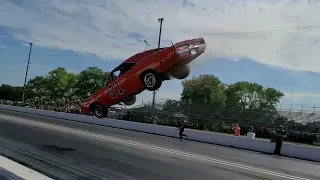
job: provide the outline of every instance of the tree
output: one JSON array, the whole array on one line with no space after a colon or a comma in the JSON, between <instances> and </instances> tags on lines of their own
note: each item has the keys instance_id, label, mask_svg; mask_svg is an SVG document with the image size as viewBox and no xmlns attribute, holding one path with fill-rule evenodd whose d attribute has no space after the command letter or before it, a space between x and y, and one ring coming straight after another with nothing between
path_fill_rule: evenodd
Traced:
<instances>
[{"instance_id":1,"label":"tree","mask_svg":"<svg viewBox=\"0 0 320 180\"><path fill-rule=\"evenodd\" d=\"M27 99L36 97L40 97L47 96L49 93L50 89L48 88L49 82L49 80L45 77L41 76L37 76L34 78L29 80L26 85L26 95Z\"/></svg>"},{"instance_id":2,"label":"tree","mask_svg":"<svg viewBox=\"0 0 320 180\"><path fill-rule=\"evenodd\" d=\"M194 77L190 80L186 80L182 81L183 91L181 95L182 107L181 106L184 115L188 116L190 122L195 128L202 129L210 129L215 122L219 121L221 112L225 106L226 95L225 97L225 85L216 77L213 75L205 74L198 77Z\"/></svg>"},{"instance_id":3,"label":"tree","mask_svg":"<svg viewBox=\"0 0 320 180\"><path fill-rule=\"evenodd\" d=\"M227 106L237 106L241 108L242 110L247 109L251 110L255 109L259 109L261 110L267 108L274 107L278 102L279 104L280 98L285 95L284 94L277 90L273 88L268 88L266 89L261 85L244 81L240 81L233 84L229 85L225 92L227 97L226 102L227 102Z\"/></svg>"},{"instance_id":4,"label":"tree","mask_svg":"<svg viewBox=\"0 0 320 180\"><path fill-rule=\"evenodd\" d=\"M78 80L78 75L73 73L69 73L68 76L67 81L68 83L66 87L66 91L65 93L67 94L64 94L68 97L74 96L75 97L79 97L76 93L76 85L78 84L79 78Z\"/></svg>"},{"instance_id":5,"label":"tree","mask_svg":"<svg viewBox=\"0 0 320 180\"><path fill-rule=\"evenodd\" d=\"M67 94L71 91L70 88L72 88L69 83L72 81L75 81L75 76L74 76L68 72L65 68L61 67L59 67L54 70L49 72L46 78L48 82L47 86L46 87L48 90L48 94L47 94L51 99L55 99L65 97L69 97L67 96L71 94Z\"/></svg>"},{"instance_id":6,"label":"tree","mask_svg":"<svg viewBox=\"0 0 320 180\"><path fill-rule=\"evenodd\" d=\"M18 86L13 86L5 84L2 84L0 87L0 99L2 99L14 101L20 101L22 89L22 87Z\"/></svg>"},{"instance_id":7,"label":"tree","mask_svg":"<svg viewBox=\"0 0 320 180\"><path fill-rule=\"evenodd\" d=\"M233 84L229 85L225 92L227 97L226 102L227 102L227 106L237 106L243 110L246 109L252 110L258 107L255 106L259 106L259 99L263 94L263 88L262 86L255 83L252 83L244 81L240 81Z\"/></svg>"},{"instance_id":8,"label":"tree","mask_svg":"<svg viewBox=\"0 0 320 180\"><path fill-rule=\"evenodd\" d=\"M105 86L108 75L109 77L109 72L104 72L103 70L96 67L90 67L85 70L79 73L78 76L78 80L75 86L76 87L75 94L79 97L83 98L84 99L95 92L99 89Z\"/></svg>"},{"instance_id":9,"label":"tree","mask_svg":"<svg viewBox=\"0 0 320 180\"><path fill-rule=\"evenodd\" d=\"M214 104L218 106L223 107L224 106L226 97L224 93L225 87L225 85L216 77L214 75L204 74L205 75L200 75L198 78L194 77L190 80L185 80L182 82L183 90L181 99L184 103L189 104Z\"/></svg>"},{"instance_id":10,"label":"tree","mask_svg":"<svg viewBox=\"0 0 320 180\"><path fill-rule=\"evenodd\" d=\"M266 89L262 86L258 84L244 81L240 81L233 84L229 85L225 92L227 98L226 101L227 106L226 110L228 113L233 115L233 117L243 121L246 123L257 123L257 121L264 121L258 123L270 123L270 121L274 119L277 112L275 107L276 105L284 94L277 90L273 88L268 88Z\"/></svg>"},{"instance_id":11,"label":"tree","mask_svg":"<svg viewBox=\"0 0 320 180\"><path fill-rule=\"evenodd\" d=\"M59 67L49 72L47 76L37 76L34 78L29 80L26 86L26 93L28 98L40 97L44 97L50 99L55 99L65 97L70 97L74 95L75 87L74 87L78 80L77 79L77 75L72 73L69 73L65 68Z\"/></svg>"},{"instance_id":12,"label":"tree","mask_svg":"<svg viewBox=\"0 0 320 180\"><path fill-rule=\"evenodd\" d=\"M104 72L100 69L96 67L90 67L78 74L70 73L64 67L59 67L49 72L47 76L38 76L28 81L26 88L27 92L27 98L40 97L55 100L61 98L69 98L73 97L80 98L87 98L88 96L104 86L107 78L110 72Z\"/></svg>"},{"instance_id":13,"label":"tree","mask_svg":"<svg viewBox=\"0 0 320 180\"><path fill-rule=\"evenodd\" d=\"M270 88L264 89L260 103L260 109L273 110L275 110L275 106L280 102L280 100L284 95L283 93L273 88L272 88L268 87Z\"/></svg>"},{"instance_id":14,"label":"tree","mask_svg":"<svg viewBox=\"0 0 320 180\"><path fill-rule=\"evenodd\" d=\"M175 109L179 106L179 102L180 101L174 100L168 99L170 100L166 100L163 106L163 110L165 111L169 111L173 109Z\"/></svg>"}]
</instances>

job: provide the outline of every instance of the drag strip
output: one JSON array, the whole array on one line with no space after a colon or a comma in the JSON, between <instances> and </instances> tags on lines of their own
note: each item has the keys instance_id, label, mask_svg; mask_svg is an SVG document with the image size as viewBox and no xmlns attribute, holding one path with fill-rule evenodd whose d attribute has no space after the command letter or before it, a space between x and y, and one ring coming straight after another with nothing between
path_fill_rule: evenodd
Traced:
<instances>
[{"instance_id":1,"label":"drag strip","mask_svg":"<svg viewBox=\"0 0 320 180\"><path fill-rule=\"evenodd\" d=\"M113 177L105 177L101 178L96 175L100 173L95 172L93 173L88 170L82 169L78 167L74 167L63 160L55 157L50 157L50 155L40 152L36 149L34 149L27 147L22 144L17 143L6 139L0 136L0 141L1 153L9 158L10 158L19 163L43 173L48 175L55 179L66 179L70 180L87 179L98 180L117 179ZM39 177L35 179L40 179ZM27 177L22 177L25 178Z\"/></svg>"},{"instance_id":2,"label":"drag strip","mask_svg":"<svg viewBox=\"0 0 320 180\"><path fill-rule=\"evenodd\" d=\"M176 139L141 133L108 128L56 119L5 111L0 111L0 124L1 136L16 142L18 141L50 153L57 156L62 156L53 150L49 151L43 147L46 143L48 147L61 147L74 149L74 151L65 152L62 154L63 158L71 160L71 162L87 165L103 170L112 170L132 178L141 179L196 179L200 177L203 179L235 179L257 179L261 178L274 179L295 179L299 180L314 179L320 179L318 175L319 164L309 162L263 155L246 151L237 150L199 143L185 141L181 142ZM278 166L285 165L292 165L281 168L268 167L268 163L277 163ZM267 163L260 163L258 159L264 159ZM304 172L304 168L309 169Z\"/></svg>"}]
</instances>

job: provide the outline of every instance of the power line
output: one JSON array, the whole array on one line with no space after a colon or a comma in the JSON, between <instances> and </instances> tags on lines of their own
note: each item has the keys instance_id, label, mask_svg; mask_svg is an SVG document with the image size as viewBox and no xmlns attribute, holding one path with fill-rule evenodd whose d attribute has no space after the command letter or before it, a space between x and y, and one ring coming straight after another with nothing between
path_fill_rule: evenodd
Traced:
<instances>
[{"instance_id":1,"label":"power line","mask_svg":"<svg viewBox=\"0 0 320 180\"><path fill-rule=\"evenodd\" d=\"M122 45L114 48L98 51L94 52L90 52L87 54L92 54L106 52L118 49L122 49L122 48L134 45L138 43L140 43L153 38L158 37L158 35L150 37L149 37L143 40L138 40L135 42L128 44ZM34 52L34 55L52 56L82 56L79 54L43 54L39 53L35 54Z\"/></svg>"},{"instance_id":2,"label":"power line","mask_svg":"<svg viewBox=\"0 0 320 180\"><path fill-rule=\"evenodd\" d=\"M216 36L233 35L250 34L263 33L272 32L276 32L292 30L302 29L315 28L320 27L320 23L319 25L313 25L303 26L299 26L287 28L273 29L263 30L251 31L237 32L219 33L208 33L202 34L190 33L180 33L178 34L191 35L199 35L212 36ZM166 35L177 35L175 34L163 34Z\"/></svg>"}]
</instances>

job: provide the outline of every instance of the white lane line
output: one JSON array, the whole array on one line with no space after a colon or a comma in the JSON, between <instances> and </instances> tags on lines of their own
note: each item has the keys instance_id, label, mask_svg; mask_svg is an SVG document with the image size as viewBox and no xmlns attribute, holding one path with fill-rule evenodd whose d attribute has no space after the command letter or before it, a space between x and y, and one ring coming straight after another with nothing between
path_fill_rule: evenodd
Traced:
<instances>
[{"instance_id":1,"label":"white lane line","mask_svg":"<svg viewBox=\"0 0 320 180\"><path fill-rule=\"evenodd\" d=\"M178 151L157 146L130 140L130 141L123 139L90 132L67 127L64 127L46 123L33 121L34 120L30 120L23 118L14 117L12 116L0 115L0 118L12 121L13 120L24 124L28 124L34 126L36 126L52 130L64 131L66 132L88 136L105 140L118 143L118 144L122 144L145 148L148 149L168 153L175 155L178 155L208 162L214 163L240 169L245 170L251 171L264 174L292 180L309 180L309 179L293 176L286 174L281 173L263 169L253 167L239 164L225 161L191 153L186 152L182 151Z\"/></svg>"},{"instance_id":2,"label":"white lane line","mask_svg":"<svg viewBox=\"0 0 320 180\"><path fill-rule=\"evenodd\" d=\"M5 157L1 156L0 157L0 168L3 168L26 180L54 180L50 178L35 171L17 163Z\"/></svg>"}]
</instances>

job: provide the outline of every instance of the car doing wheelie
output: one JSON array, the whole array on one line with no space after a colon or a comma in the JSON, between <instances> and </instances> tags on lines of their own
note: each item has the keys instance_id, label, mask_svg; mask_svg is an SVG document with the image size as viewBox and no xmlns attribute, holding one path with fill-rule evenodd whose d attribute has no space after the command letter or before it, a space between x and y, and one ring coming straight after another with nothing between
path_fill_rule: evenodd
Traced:
<instances>
[{"instance_id":1,"label":"car doing wheelie","mask_svg":"<svg viewBox=\"0 0 320 180\"><path fill-rule=\"evenodd\" d=\"M103 118L107 116L109 107L115 104L122 102L126 105L133 105L136 100L136 95L145 90L154 91L160 88L163 81L173 79L171 78L184 79L190 74L190 62L200 56L206 50L206 44L203 38L197 38L180 42L168 47L157 49L153 49L136 54L125 61L113 70L111 71L106 83L106 86L94 93L84 102L81 105L82 112L87 113L92 112L97 118Z\"/></svg>"}]
</instances>

